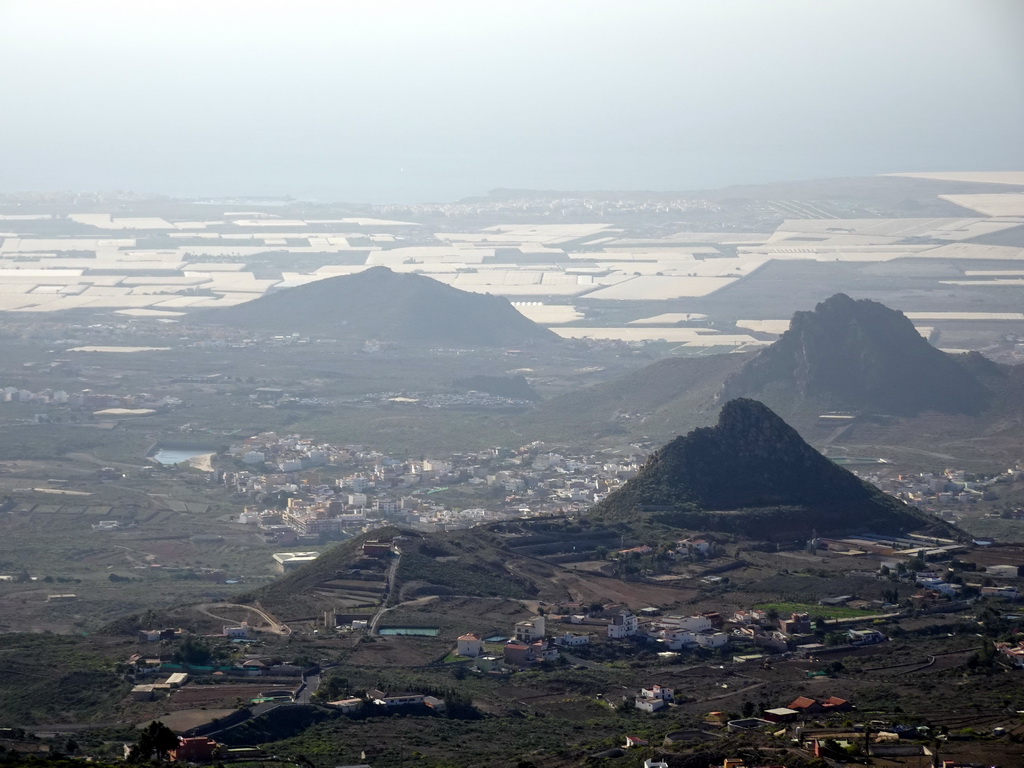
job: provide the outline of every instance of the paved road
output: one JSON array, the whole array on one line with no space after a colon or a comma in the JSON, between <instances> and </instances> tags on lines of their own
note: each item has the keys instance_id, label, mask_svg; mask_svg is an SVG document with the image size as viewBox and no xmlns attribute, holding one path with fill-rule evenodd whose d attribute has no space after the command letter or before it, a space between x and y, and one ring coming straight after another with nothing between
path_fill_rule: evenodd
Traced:
<instances>
[{"instance_id":1,"label":"paved road","mask_svg":"<svg viewBox=\"0 0 1024 768\"><path fill-rule=\"evenodd\" d=\"M390 566L387 574L385 586L382 596L380 606L372 618L368 626L368 634L372 636L378 634L378 626L381 619L385 613L399 606L396 605L389 608L385 607L387 601L391 595L395 584L395 577L401 558L401 553L399 549Z\"/></svg>"},{"instance_id":2,"label":"paved road","mask_svg":"<svg viewBox=\"0 0 1024 768\"><path fill-rule=\"evenodd\" d=\"M319 674L307 676L303 685L298 692L295 698L295 703L300 704L310 704L313 694L315 694L321 683L321 676Z\"/></svg>"}]
</instances>

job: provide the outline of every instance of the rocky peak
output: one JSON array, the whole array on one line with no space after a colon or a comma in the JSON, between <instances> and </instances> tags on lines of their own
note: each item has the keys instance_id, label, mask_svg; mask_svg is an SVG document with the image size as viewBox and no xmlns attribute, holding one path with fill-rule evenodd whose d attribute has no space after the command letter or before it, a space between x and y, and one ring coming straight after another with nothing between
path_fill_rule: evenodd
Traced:
<instances>
[{"instance_id":1,"label":"rocky peak","mask_svg":"<svg viewBox=\"0 0 1024 768\"><path fill-rule=\"evenodd\" d=\"M834 407L872 410L903 415L932 411L972 414L985 408L990 395L968 364L931 346L920 334L905 315L872 300L854 300L845 294L837 294L817 305L812 312L796 312L788 329L777 342L764 349L725 382L721 395L723 399L775 390L787 391L797 396L819 398Z\"/></svg>"},{"instance_id":2,"label":"rocky peak","mask_svg":"<svg viewBox=\"0 0 1024 768\"><path fill-rule=\"evenodd\" d=\"M795 532L808 533L815 528L828 533L865 530L894 532L919 529L931 523L919 512L884 494L817 452L790 426L763 403L740 397L724 404L716 426L696 429L669 442L650 457L638 474L594 509L595 515L629 520L646 511L658 519L683 527L694 526L764 537Z\"/></svg>"}]
</instances>

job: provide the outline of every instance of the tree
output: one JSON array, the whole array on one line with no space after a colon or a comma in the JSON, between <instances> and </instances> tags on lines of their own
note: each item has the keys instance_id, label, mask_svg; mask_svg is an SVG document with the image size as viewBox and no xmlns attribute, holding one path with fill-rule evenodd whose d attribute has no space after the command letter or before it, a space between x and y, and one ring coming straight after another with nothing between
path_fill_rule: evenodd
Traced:
<instances>
[{"instance_id":1,"label":"tree","mask_svg":"<svg viewBox=\"0 0 1024 768\"><path fill-rule=\"evenodd\" d=\"M175 651L173 657L176 662L194 666L207 666L213 661L213 654L207 643L201 638L188 633Z\"/></svg>"},{"instance_id":2,"label":"tree","mask_svg":"<svg viewBox=\"0 0 1024 768\"><path fill-rule=\"evenodd\" d=\"M755 711L755 705L753 701L748 700L743 702L742 709L742 714L744 718L748 718L752 717Z\"/></svg>"},{"instance_id":3,"label":"tree","mask_svg":"<svg viewBox=\"0 0 1024 768\"><path fill-rule=\"evenodd\" d=\"M130 749L128 759L129 763L140 763L148 761L155 755L158 760L166 760L169 752L178 748L178 736L160 721L153 721L142 731L139 740Z\"/></svg>"}]
</instances>

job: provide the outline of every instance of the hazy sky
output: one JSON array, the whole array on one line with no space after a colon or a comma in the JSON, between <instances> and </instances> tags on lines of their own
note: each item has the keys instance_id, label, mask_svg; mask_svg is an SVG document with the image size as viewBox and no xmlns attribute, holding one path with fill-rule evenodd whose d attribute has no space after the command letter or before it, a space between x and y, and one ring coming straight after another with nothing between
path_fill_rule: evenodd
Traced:
<instances>
[{"instance_id":1,"label":"hazy sky","mask_svg":"<svg viewBox=\"0 0 1024 768\"><path fill-rule=\"evenodd\" d=\"M1024 2L1020 0L550 0L331 0L0 0L0 190L119 189L187 195L287 194L324 200L383 201L450 200L499 187L562 189L689 189L738 183L918 170L1024 170Z\"/></svg>"}]
</instances>

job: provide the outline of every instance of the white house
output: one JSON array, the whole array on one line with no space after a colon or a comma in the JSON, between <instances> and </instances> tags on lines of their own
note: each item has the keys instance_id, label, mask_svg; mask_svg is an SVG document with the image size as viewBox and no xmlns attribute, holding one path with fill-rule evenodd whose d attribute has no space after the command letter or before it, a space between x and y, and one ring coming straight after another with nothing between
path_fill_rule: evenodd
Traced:
<instances>
[{"instance_id":1,"label":"white house","mask_svg":"<svg viewBox=\"0 0 1024 768\"><path fill-rule=\"evenodd\" d=\"M851 645L867 645L880 643L884 642L887 638L883 633L877 630L870 629L862 630L851 629L847 632Z\"/></svg>"},{"instance_id":2,"label":"white house","mask_svg":"<svg viewBox=\"0 0 1024 768\"><path fill-rule=\"evenodd\" d=\"M1019 576L1019 570L1018 566L1012 565L991 565L986 567L985 572L988 576L999 578L1015 578Z\"/></svg>"},{"instance_id":3,"label":"white house","mask_svg":"<svg viewBox=\"0 0 1024 768\"><path fill-rule=\"evenodd\" d=\"M766 611L755 609L745 610L736 611L734 615L734 621L743 624L762 624L768 622L768 616Z\"/></svg>"},{"instance_id":4,"label":"white house","mask_svg":"<svg viewBox=\"0 0 1024 768\"><path fill-rule=\"evenodd\" d=\"M555 644L565 647L575 647L589 644L590 639L589 635L577 634L567 632L554 640Z\"/></svg>"},{"instance_id":5,"label":"white house","mask_svg":"<svg viewBox=\"0 0 1024 768\"><path fill-rule=\"evenodd\" d=\"M224 626L223 631L224 636L229 639L248 639L253 636L252 629L248 623L243 621L237 626Z\"/></svg>"},{"instance_id":6,"label":"white house","mask_svg":"<svg viewBox=\"0 0 1024 768\"><path fill-rule=\"evenodd\" d=\"M328 706L338 709L344 713L350 713L359 711L365 702L360 698L349 698L346 699L327 702L327 706Z\"/></svg>"},{"instance_id":7,"label":"white house","mask_svg":"<svg viewBox=\"0 0 1024 768\"><path fill-rule=\"evenodd\" d=\"M374 704L390 708L418 704L422 704L424 700L424 694L409 692L386 693L377 689L372 689L366 692L368 696Z\"/></svg>"},{"instance_id":8,"label":"white house","mask_svg":"<svg viewBox=\"0 0 1024 768\"><path fill-rule=\"evenodd\" d=\"M1013 666L1017 668L1024 668L1024 643L1018 642L1017 646L1009 643L1001 642L996 644L997 650L1006 657Z\"/></svg>"},{"instance_id":9,"label":"white house","mask_svg":"<svg viewBox=\"0 0 1024 768\"><path fill-rule=\"evenodd\" d=\"M635 708L645 712L652 713L666 707L667 705L665 700L656 698L647 698L637 697L635 700Z\"/></svg>"},{"instance_id":10,"label":"white house","mask_svg":"<svg viewBox=\"0 0 1024 768\"><path fill-rule=\"evenodd\" d=\"M628 610L624 610L614 617L611 624L608 627L608 637L611 639L620 639L633 636L637 634L639 630L639 619Z\"/></svg>"},{"instance_id":11,"label":"white house","mask_svg":"<svg viewBox=\"0 0 1024 768\"><path fill-rule=\"evenodd\" d=\"M696 637L698 646L704 648L718 648L726 646L728 642L728 634L721 632L703 632L697 634Z\"/></svg>"},{"instance_id":12,"label":"white house","mask_svg":"<svg viewBox=\"0 0 1024 768\"><path fill-rule=\"evenodd\" d=\"M660 640L670 650L680 650L687 647L695 647L698 643L696 634L687 630L670 630L666 629L661 631L656 635Z\"/></svg>"},{"instance_id":13,"label":"white house","mask_svg":"<svg viewBox=\"0 0 1024 768\"><path fill-rule=\"evenodd\" d=\"M474 657L482 655L484 650L484 645L480 636L474 633L468 633L457 638L457 652L459 656Z\"/></svg>"},{"instance_id":14,"label":"white house","mask_svg":"<svg viewBox=\"0 0 1024 768\"><path fill-rule=\"evenodd\" d=\"M684 630L695 633L712 630L713 626L710 618L703 616L667 616L662 619L660 623L665 629L674 630Z\"/></svg>"},{"instance_id":15,"label":"white house","mask_svg":"<svg viewBox=\"0 0 1024 768\"><path fill-rule=\"evenodd\" d=\"M1019 592L1015 586L981 586L980 591L983 596L987 596L998 597L1006 599L1017 600L1020 596Z\"/></svg>"},{"instance_id":16,"label":"white house","mask_svg":"<svg viewBox=\"0 0 1024 768\"><path fill-rule=\"evenodd\" d=\"M640 691L640 698L661 699L667 702L674 702L674 689L664 687L658 684L655 684L649 687L643 687Z\"/></svg>"},{"instance_id":17,"label":"white house","mask_svg":"<svg viewBox=\"0 0 1024 768\"><path fill-rule=\"evenodd\" d=\"M697 538L687 538L677 542L676 551L681 554L691 556L697 554L702 555L706 555L710 553L713 545L705 539Z\"/></svg>"},{"instance_id":18,"label":"white house","mask_svg":"<svg viewBox=\"0 0 1024 768\"><path fill-rule=\"evenodd\" d=\"M535 616L528 620L515 623L514 633L515 639L519 642L530 643L537 640L542 639L546 636L546 631L545 618L542 616Z\"/></svg>"}]
</instances>

